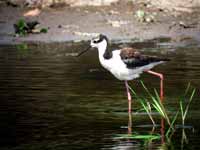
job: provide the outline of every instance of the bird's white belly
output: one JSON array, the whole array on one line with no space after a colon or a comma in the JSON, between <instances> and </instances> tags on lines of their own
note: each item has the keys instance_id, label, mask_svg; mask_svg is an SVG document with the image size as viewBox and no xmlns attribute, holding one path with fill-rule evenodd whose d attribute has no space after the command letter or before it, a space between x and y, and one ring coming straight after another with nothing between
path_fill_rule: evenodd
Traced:
<instances>
[{"instance_id":1,"label":"bird's white belly","mask_svg":"<svg viewBox=\"0 0 200 150\"><path fill-rule=\"evenodd\" d=\"M121 60L115 61L111 59L112 60L105 60L105 59L102 61L100 61L102 66L113 74L117 79L122 80L131 80L139 77L139 74L143 72L142 71L137 69L130 69L126 68L126 66Z\"/></svg>"},{"instance_id":2,"label":"bird's white belly","mask_svg":"<svg viewBox=\"0 0 200 150\"><path fill-rule=\"evenodd\" d=\"M139 77L139 74L143 72L138 72L135 70L124 68L112 68L110 71L117 79L122 80L132 80Z\"/></svg>"},{"instance_id":3,"label":"bird's white belly","mask_svg":"<svg viewBox=\"0 0 200 150\"><path fill-rule=\"evenodd\" d=\"M119 61L107 60L103 60L105 61L100 61L103 67L105 68L113 74L117 79L122 80L132 80L141 76L139 75L141 74L145 71L149 70L155 66L161 63L162 63L164 62L159 62L151 63L151 64L139 67L128 69L125 64L121 61L117 60Z\"/></svg>"}]
</instances>

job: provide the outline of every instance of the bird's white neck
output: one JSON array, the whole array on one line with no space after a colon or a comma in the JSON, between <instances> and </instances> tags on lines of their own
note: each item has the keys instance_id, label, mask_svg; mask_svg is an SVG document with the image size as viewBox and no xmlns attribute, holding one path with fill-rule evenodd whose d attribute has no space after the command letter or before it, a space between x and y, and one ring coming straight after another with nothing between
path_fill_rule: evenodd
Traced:
<instances>
[{"instance_id":1,"label":"bird's white neck","mask_svg":"<svg viewBox=\"0 0 200 150\"><path fill-rule=\"evenodd\" d=\"M104 54L107 48L107 44L108 45L106 40L104 40L100 43L99 44L97 48L98 48L99 57L103 57Z\"/></svg>"},{"instance_id":2,"label":"bird's white neck","mask_svg":"<svg viewBox=\"0 0 200 150\"><path fill-rule=\"evenodd\" d=\"M106 40L104 40L98 45L97 49L98 47L99 56L100 60L104 59L105 60L110 60L108 59L112 58L112 53L113 52L109 51L108 46L108 44Z\"/></svg>"},{"instance_id":3,"label":"bird's white neck","mask_svg":"<svg viewBox=\"0 0 200 150\"><path fill-rule=\"evenodd\" d=\"M110 61L112 57L112 52L109 51L107 47L108 45L107 41L105 40L104 40L98 45L97 49L98 47L99 59L99 60L102 66L107 69L110 70L111 68L111 64L112 62Z\"/></svg>"}]
</instances>

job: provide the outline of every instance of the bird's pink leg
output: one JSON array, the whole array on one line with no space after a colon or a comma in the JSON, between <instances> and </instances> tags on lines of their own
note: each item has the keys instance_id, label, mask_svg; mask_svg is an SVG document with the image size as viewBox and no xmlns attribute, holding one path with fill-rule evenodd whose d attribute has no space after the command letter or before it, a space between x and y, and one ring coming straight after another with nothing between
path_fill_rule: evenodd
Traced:
<instances>
[{"instance_id":1,"label":"bird's pink leg","mask_svg":"<svg viewBox=\"0 0 200 150\"><path fill-rule=\"evenodd\" d=\"M161 103L163 101L163 97L164 93L163 88L163 78L164 80L163 74L159 73L149 70L147 71L145 72L147 72L154 75L159 77L160 79L160 95Z\"/></svg>"},{"instance_id":2,"label":"bird's pink leg","mask_svg":"<svg viewBox=\"0 0 200 150\"><path fill-rule=\"evenodd\" d=\"M147 72L154 75L159 77L160 79L160 99L162 103L163 101L163 96L164 98L163 94L164 96L163 85L163 81L164 79L163 74L159 73L149 70L150 71L145 71ZM165 143L164 136L165 125L163 117L161 120L161 133L162 139L161 140L163 145L164 141Z\"/></svg>"},{"instance_id":3,"label":"bird's pink leg","mask_svg":"<svg viewBox=\"0 0 200 150\"><path fill-rule=\"evenodd\" d=\"M131 113L131 95L129 90L129 86L127 81L125 81L126 91L127 91L128 103L128 112Z\"/></svg>"},{"instance_id":4,"label":"bird's pink leg","mask_svg":"<svg viewBox=\"0 0 200 150\"><path fill-rule=\"evenodd\" d=\"M132 115L130 111L128 114L129 115L128 126L128 134L131 135L132 133Z\"/></svg>"}]
</instances>

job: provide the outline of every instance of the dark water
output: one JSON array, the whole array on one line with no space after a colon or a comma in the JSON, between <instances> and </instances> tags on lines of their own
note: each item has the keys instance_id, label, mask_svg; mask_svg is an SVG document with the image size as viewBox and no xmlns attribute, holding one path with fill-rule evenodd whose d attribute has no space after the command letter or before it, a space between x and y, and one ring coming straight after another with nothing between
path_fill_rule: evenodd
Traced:
<instances>
[{"instance_id":1,"label":"dark water","mask_svg":"<svg viewBox=\"0 0 200 150\"><path fill-rule=\"evenodd\" d=\"M116 139L115 134L128 134L128 127L127 100L125 90L124 83L115 79L112 75L101 67L98 61L97 51L91 51L79 58L73 57L72 55L88 46L84 43L52 44L35 44L15 46L16 45L1 45L0 48L0 130L0 149L19 150L54 149L59 150L84 149L112 149L116 150L141 149L199 149L200 137L199 131L200 127L199 93L200 75L200 49L198 45L190 45L183 47L175 48L167 42L163 41L152 41L144 43L126 44L125 45L136 46L146 53L156 55L160 55L171 58L170 62L158 66L153 70L163 73L165 78L165 104L168 109L173 112L178 109L179 98L183 95L188 83L197 88L196 96L192 102L187 118L186 125L190 127L185 129L187 140L183 141L183 128L178 128L171 138L171 142L165 138L151 141L123 139ZM152 129L151 122L146 114L142 113L134 113L132 117L132 133L145 134L151 133ZM141 78L149 89L159 88L159 79L151 75L143 74L140 79L135 80L129 83L137 91L139 95L146 95L139 81ZM134 102L134 112L142 107L138 103ZM160 133L160 126L155 128L154 133ZM121 47L123 44L113 44L113 47ZM161 120L157 116L156 122L159 126Z\"/></svg>"}]
</instances>

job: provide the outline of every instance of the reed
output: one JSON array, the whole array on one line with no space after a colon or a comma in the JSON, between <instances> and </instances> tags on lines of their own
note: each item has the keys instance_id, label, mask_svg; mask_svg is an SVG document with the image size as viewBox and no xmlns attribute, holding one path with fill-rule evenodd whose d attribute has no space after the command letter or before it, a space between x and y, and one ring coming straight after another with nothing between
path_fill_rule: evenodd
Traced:
<instances>
[{"instance_id":1,"label":"reed","mask_svg":"<svg viewBox=\"0 0 200 150\"><path fill-rule=\"evenodd\" d=\"M170 116L166 108L163 103L162 103L158 93L157 90L154 89L154 93L153 95L141 80L141 84L147 94L148 94L149 98L143 98L139 97L137 93L129 86L130 89L133 94L140 103L141 105L148 115L151 121L154 126L156 125L152 115L152 110L154 109L161 117L165 119L169 126L167 132L166 131L166 136L170 135L168 134L175 130L174 128L175 126L175 122L176 122L180 112L181 112L181 118L183 127L185 124L185 120L189 110L189 107L194 97L196 89L194 88L191 89L190 82L188 85L185 91L184 95L181 99L179 103L179 107L176 112L174 117L170 117ZM188 92L189 94L189 101L185 104L183 100L188 96Z\"/></svg>"},{"instance_id":2,"label":"reed","mask_svg":"<svg viewBox=\"0 0 200 150\"><path fill-rule=\"evenodd\" d=\"M185 124L185 120L189 110L189 107L194 97L196 90L197 89L193 88L190 95L189 100L185 105L182 98L179 103L180 107L181 115L182 123L183 127ZM186 90L184 96L185 94L185 98L189 92L190 88L190 83L189 83Z\"/></svg>"}]
</instances>

